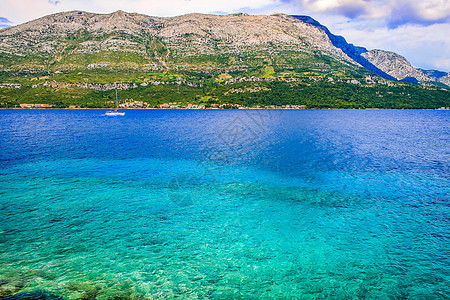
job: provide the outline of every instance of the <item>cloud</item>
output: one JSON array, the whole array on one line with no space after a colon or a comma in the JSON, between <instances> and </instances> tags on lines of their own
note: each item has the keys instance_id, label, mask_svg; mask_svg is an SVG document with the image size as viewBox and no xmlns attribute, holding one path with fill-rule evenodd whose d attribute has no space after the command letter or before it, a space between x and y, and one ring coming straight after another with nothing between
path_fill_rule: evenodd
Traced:
<instances>
[{"instance_id":1,"label":"cloud","mask_svg":"<svg viewBox=\"0 0 450 300\"><path fill-rule=\"evenodd\" d=\"M245 12L250 13L260 13L260 11L278 2L277 0L249 0L245 1L239 0L218 0L214 1L206 0L192 0L188 1L182 0L157 1L139 0L133 0L130 4L130 9L151 15L166 16L172 16L195 12L200 13L210 13L219 11L229 13ZM99 2L107 0L95 0ZM169 6L167 2L172 3Z\"/></svg>"},{"instance_id":2,"label":"cloud","mask_svg":"<svg viewBox=\"0 0 450 300\"><path fill-rule=\"evenodd\" d=\"M410 24L392 29L385 27L366 29L360 29L353 24L343 22L335 25L333 29L334 33L344 35L348 42L363 46L369 49L381 49L395 52L405 57L413 66L428 69L436 69L448 72L450 71L450 58L448 54L448 49L450 49L450 40L447 33L450 32L450 24L435 24L427 26L423 26L418 24Z\"/></svg>"},{"instance_id":3,"label":"cloud","mask_svg":"<svg viewBox=\"0 0 450 300\"><path fill-rule=\"evenodd\" d=\"M9 20L7 18L1 17L0 18L0 28L3 28L11 26L13 23Z\"/></svg>"},{"instance_id":4,"label":"cloud","mask_svg":"<svg viewBox=\"0 0 450 300\"><path fill-rule=\"evenodd\" d=\"M423 0L419 1L403 0L249 0L245 1L239 0L167 0L163 1L149 0L57 0L0 0L0 11L8 12L7 17L16 24L31 20L42 16L60 11L74 10L78 9L101 13L109 13L120 9L126 11L161 16L172 16L194 12L207 13L220 11L225 13L246 12L255 14L277 12L282 12L296 14L311 14L315 16L340 16L353 20L367 20L380 26L387 26L392 29L407 24L420 24L426 26L438 23L450 22L450 0Z\"/></svg>"},{"instance_id":5,"label":"cloud","mask_svg":"<svg viewBox=\"0 0 450 300\"><path fill-rule=\"evenodd\" d=\"M395 5L387 6L391 9L387 17L387 24L389 28L395 28L407 24L418 24L426 26L439 23L444 23L450 21L450 1L446 0L430 0L419 2L402 0L394 1Z\"/></svg>"},{"instance_id":6,"label":"cloud","mask_svg":"<svg viewBox=\"0 0 450 300\"><path fill-rule=\"evenodd\" d=\"M210 13L220 11L226 13L246 12L257 14L269 12L274 12L269 9L282 5L281 0L249 0L245 1L239 0L167 0L163 1L151 0L50 0L0 0L0 12L8 12L6 16L15 24L19 24L25 22L50 14L62 11L81 10L98 13L110 13L119 10L130 12L136 12L149 15L158 16L173 16L196 12L201 13Z\"/></svg>"},{"instance_id":7,"label":"cloud","mask_svg":"<svg viewBox=\"0 0 450 300\"><path fill-rule=\"evenodd\" d=\"M407 24L420 24L426 26L438 23L450 22L450 0L424 0L420 1L402 0L281 0L282 3L304 10L314 13L318 13L332 15L340 15L350 19L361 19L378 20L378 23L391 28L395 28Z\"/></svg>"},{"instance_id":8,"label":"cloud","mask_svg":"<svg viewBox=\"0 0 450 300\"><path fill-rule=\"evenodd\" d=\"M303 0L301 2L302 6L313 11L320 12L325 12L336 13L344 16L350 18L355 18L365 13L366 12L367 4L365 0Z\"/></svg>"},{"instance_id":9,"label":"cloud","mask_svg":"<svg viewBox=\"0 0 450 300\"><path fill-rule=\"evenodd\" d=\"M12 22L6 18L2 17L0 17L0 24L12 24Z\"/></svg>"}]
</instances>

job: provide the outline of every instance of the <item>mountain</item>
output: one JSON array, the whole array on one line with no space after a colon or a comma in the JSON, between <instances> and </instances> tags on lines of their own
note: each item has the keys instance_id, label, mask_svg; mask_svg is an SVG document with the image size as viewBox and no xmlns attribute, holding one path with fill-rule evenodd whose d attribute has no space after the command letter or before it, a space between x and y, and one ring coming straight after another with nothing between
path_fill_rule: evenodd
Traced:
<instances>
[{"instance_id":1,"label":"mountain","mask_svg":"<svg viewBox=\"0 0 450 300\"><path fill-rule=\"evenodd\" d=\"M432 78L438 82L450 87L450 73L448 73L436 70L428 70L418 69L421 71Z\"/></svg>"},{"instance_id":2,"label":"mountain","mask_svg":"<svg viewBox=\"0 0 450 300\"><path fill-rule=\"evenodd\" d=\"M366 59L362 54L368 51L366 48L357 46L347 43L344 37L335 35L330 32L328 28L320 24L319 22L308 16L293 16L296 18L306 23L310 24L326 33L330 40L334 46L340 49L345 53L352 59L368 70L386 79L392 80L396 80L396 78L387 73L382 70L377 66L371 62Z\"/></svg>"},{"instance_id":3,"label":"mountain","mask_svg":"<svg viewBox=\"0 0 450 300\"><path fill-rule=\"evenodd\" d=\"M450 87L450 73L445 74L447 75L438 78L438 82L442 83Z\"/></svg>"},{"instance_id":4,"label":"mountain","mask_svg":"<svg viewBox=\"0 0 450 300\"><path fill-rule=\"evenodd\" d=\"M386 79L393 80L399 80L407 82L427 84L436 84L436 82L440 82L450 86L447 80L437 80L449 74L444 72L436 70L425 70L414 68L404 57L392 52L380 50L374 50L368 51L366 48L347 43L344 37L335 35L330 32L329 29L319 23L319 22L308 16L293 16L298 19L312 25L326 33L333 45L341 50L356 62L368 70Z\"/></svg>"},{"instance_id":5,"label":"mountain","mask_svg":"<svg viewBox=\"0 0 450 300\"><path fill-rule=\"evenodd\" d=\"M395 53L381 50L369 50L347 43L343 37L332 34L325 26L308 16L291 16L280 14L275 14L268 16L252 16L245 14L238 14L222 16L197 14L191 14L169 18L152 17L140 14L120 11L110 14L97 14L80 11L72 11L51 15L20 25L0 30L0 67L5 68L70 69L92 67L117 67L136 68L151 67L155 69L185 67L250 67L265 63L281 67L303 67L311 68L320 64L330 65L329 58L335 63L350 66L361 66L385 79L413 81L424 83L436 81L436 77L414 67L403 57Z\"/></svg>"},{"instance_id":6,"label":"mountain","mask_svg":"<svg viewBox=\"0 0 450 300\"><path fill-rule=\"evenodd\" d=\"M418 89L399 80L444 86L447 76L428 75L414 68L402 57L393 53L367 49L347 43L343 37L332 34L325 26L308 16L291 16L283 14L261 15L257 16L244 14L220 15L191 14L166 18L119 11L109 14L98 14L81 11L72 11L50 15L16 26L0 29L0 101L0 105L16 105L25 101L46 101L60 107L70 104L88 107L108 106L109 91L116 88L126 90L126 96L135 99L149 99L155 107L163 101L183 101L239 103L251 106L278 104L286 105L295 103L309 107L347 107L430 108L449 106L447 92L436 89ZM433 94L425 104L422 100L428 92Z\"/></svg>"},{"instance_id":7,"label":"mountain","mask_svg":"<svg viewBox=\"0 0 450 300\"><path fill-rule=\"evenodd\" d=\"M448 73L436 70L430 70L418 69L427 75L435 79L438 79L448 74Z\"/></svg>"},{"instance_id":8,"label":"mountain","mask_svg":"<svg viewBox=\"0 0 450 300\"><path fill-rule=\"evenodd\" d=\"M421 70L413 67L404 57L393 52L386 51L382 50L372 50L362 54L365 58L373 64L378 66L382 70L388 74L399 80L410 82L419 83L430 83L436 80Z\"/></svg>"},{"instance_id":9,"label":"mountain","mask_svg":"<svg viewBox=\"0 0 450 300\"><path fill-rule=\"evenodd\" d=\"M74 11L51 15L17 26L0 30L0 49L2 56L0 63L3 68L20 68L27 67L53 69L85 68L90 64L96 64L137 68L152 64L156 67L172 68L188 65L198 67L211 67L232 66L237 67L258 65L271 59L276 65L285 66L299 65L311 67L319 63L326 63L330 57L338 63L354 67L356 63L340 49L335 47L323 30L289 16L280 14L265 16L252 16L241 14L223 16L192 14L169 18L150 17L145 15L120 11L105 15ZM207 63L201 59L213 56Z\"/></svg>"}]
</instances>

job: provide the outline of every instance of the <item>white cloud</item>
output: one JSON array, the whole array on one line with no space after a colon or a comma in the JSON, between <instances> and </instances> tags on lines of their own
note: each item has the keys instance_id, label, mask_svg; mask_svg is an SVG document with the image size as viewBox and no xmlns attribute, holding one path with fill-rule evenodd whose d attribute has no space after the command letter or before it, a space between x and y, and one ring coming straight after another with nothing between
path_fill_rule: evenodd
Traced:
<instances>
[{"instance_id":1,"label":"white cloud","mask_svg":"<svg viewBox=\"0 0 450 300\"><path fill-rule=\"evenodd\" d=\"M6 18L2 17L0 17L0 28L8 27L12 25L12 22Z\"/></svg>"},{"instance_id":2,"label":"white cloud","mask_svg":"<svg viewBox=\"0 0 450 300\"><path fill-rule=\"evenodd\" d=\"M394 28L406 24L418 24L429 25L435 23L441 23L450 21L450 0L423 0L419 1L403 0L280 0L288 6L314 13L324 13L341 15L351 19L358 19L362 17L370 19L380 19L384 25Z\"/></svg>"},{"instance_id":3,"label":"white cloud","mask_svg":"<svg viewBox=\"0 0 450 300\"><path fill-rule=\"evenodd\" d=\"M220 11L229 13L238 12L245 10L259 12L280 3L276 0L220 0L216 1L202 0L130 0L126 1L118 0L37 0L33 1L27 0L0 0L0 11L8 13L4 17L9 18L13 23L18 24L28 21L50 14L62 11L79 10L101 13L108 13L119 10L123 10L129 12L137 12L150 15L159 16L172 16L195 12L204 13L210 13Z\"/></svg>"},{"instance_id":4,"label":"white cloud","mask_svg":"<svg viewBox=\"0 0 450 300\"><path fill-rule=\"evenodd\" d=\"M355 17L364 13L366 8L366 1L362 0L303 0L301 3L302 6L310 10L318 12L325 12L329 11L335 13L341 14L350 18Z\"/></svg>"},{"instance_id":5,"label":"white cloud","mask_svg":"<svg viewBox=\"0 0 450 300\"><path fill-rule=\"evenodd\" d=\"M411 2L417 13L421 17L426 20L437 20L445 18L450 15L450 1L446 0L430 0L428 1L423 1Z\"/></svg>"},{"instance_id":6,"label":"white cloud","mask_svg":"<svg viewBox=\"0 0 450 300\"><path fill-rule=\"evenodd\" d=\"M239 12L244 9L247 10L252 10L263 9L264 7L273 5L275 1L273 0L249 0L245 1L237 0L221 0L217 1L199 0L192 0L188 1L184 0L171 0L171 5L167 5L167 1L156 1L140 0L131 6L136 11L154 15L165 16L171 16L197 12L202 13L209 13L217 11L230 12Z\"/></svg>"},{"instance_id":7,"label":"white cloud","mask_svg":"<svg viewBox=\"0 0 450 300\"><path fill-rule=\"evenodd\" d=\"M61 3L60 0L48 0L49 3L56 6L57 5Z\"/></svg>"}]
</instances>

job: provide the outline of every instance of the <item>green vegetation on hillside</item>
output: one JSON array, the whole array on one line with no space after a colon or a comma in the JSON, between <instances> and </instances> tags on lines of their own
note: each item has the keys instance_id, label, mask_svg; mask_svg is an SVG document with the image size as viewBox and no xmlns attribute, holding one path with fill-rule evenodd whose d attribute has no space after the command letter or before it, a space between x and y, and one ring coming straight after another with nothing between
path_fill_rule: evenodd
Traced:
<instances>
[{"instance_id":1,"label":"green vegetation on hillside","mask_svg":"<svg viewBox=\"0 0 450 300\"><path fill-rule=\"evenodd\" d=\"M303 105L309 108L396 108L401 109L450 107L450 94L448 90L437 88L427 88L412 84L387 81L373 76L358 69L327 70L294 68L286 69L265 65L258 67L226 72L218 68L203 72L192 70L153 71L137 70L81 69L60 72L46 71L0 71L0 107L14 107L24 103L38 103L49 104L62 108L73 105L86 108L103 107L112 107L115 95L113 83L128 83L128 89L119 90L120 100L131 99L148 103L150 107L159 107L160 104L174 102L201 104L208 106L212 104L237 104L248 107L264 106ZM8 86L8 84L20 84L20 88L16 86ZM103 91L98 90L99 85L103 87Z\"/></svg>"},{"instance_id":2,"label":"green vegetation on hillside","mask_svg":"<svg viewBox=\"0 0 450 300\"><path fill-rule=\"evenodd\" d=\"M228 49L224 42L210 37L205 42L200 35L189 34L169 42L159 37L141 33L133 35L121 30L108 33L91 33L86 30L77 30L56 38L41 37L41 41L57 44L54 52L38 51L42 45L30 43L26 46L30 49L27 55L15 55L0 51L0 67L5 71L0 71L0 107L17 107L21 104L48 104L62 108L72 106L87 108L114 106L114 89L118 87L121 101L131 100L146 102L148 107L157 107L165 103L198 104L231 108L238 105L246 107L295 105L310 108L431 108L450 107L449 91L441 87L424 87L406 83L387 81L359 66L307 45L300 47L282 43L270 42L251 47L242 45L232 51Z\"/></svg>"}]
</instances>

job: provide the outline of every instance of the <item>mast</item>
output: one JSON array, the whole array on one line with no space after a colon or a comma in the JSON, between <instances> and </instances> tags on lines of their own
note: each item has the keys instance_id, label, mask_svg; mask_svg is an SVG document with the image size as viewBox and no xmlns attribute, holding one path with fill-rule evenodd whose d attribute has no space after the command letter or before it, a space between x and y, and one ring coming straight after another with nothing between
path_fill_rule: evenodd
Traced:
<instances>
[{"instance_id":1,"label":"mast","mask_svg":"<svg viewBox=\"0 0 450 300\"><path fill-rule=\"evenodd\" d=\"M116 91L116 110L118 110L118 101L117 88Z\"/></svg>"}]
</instances>

